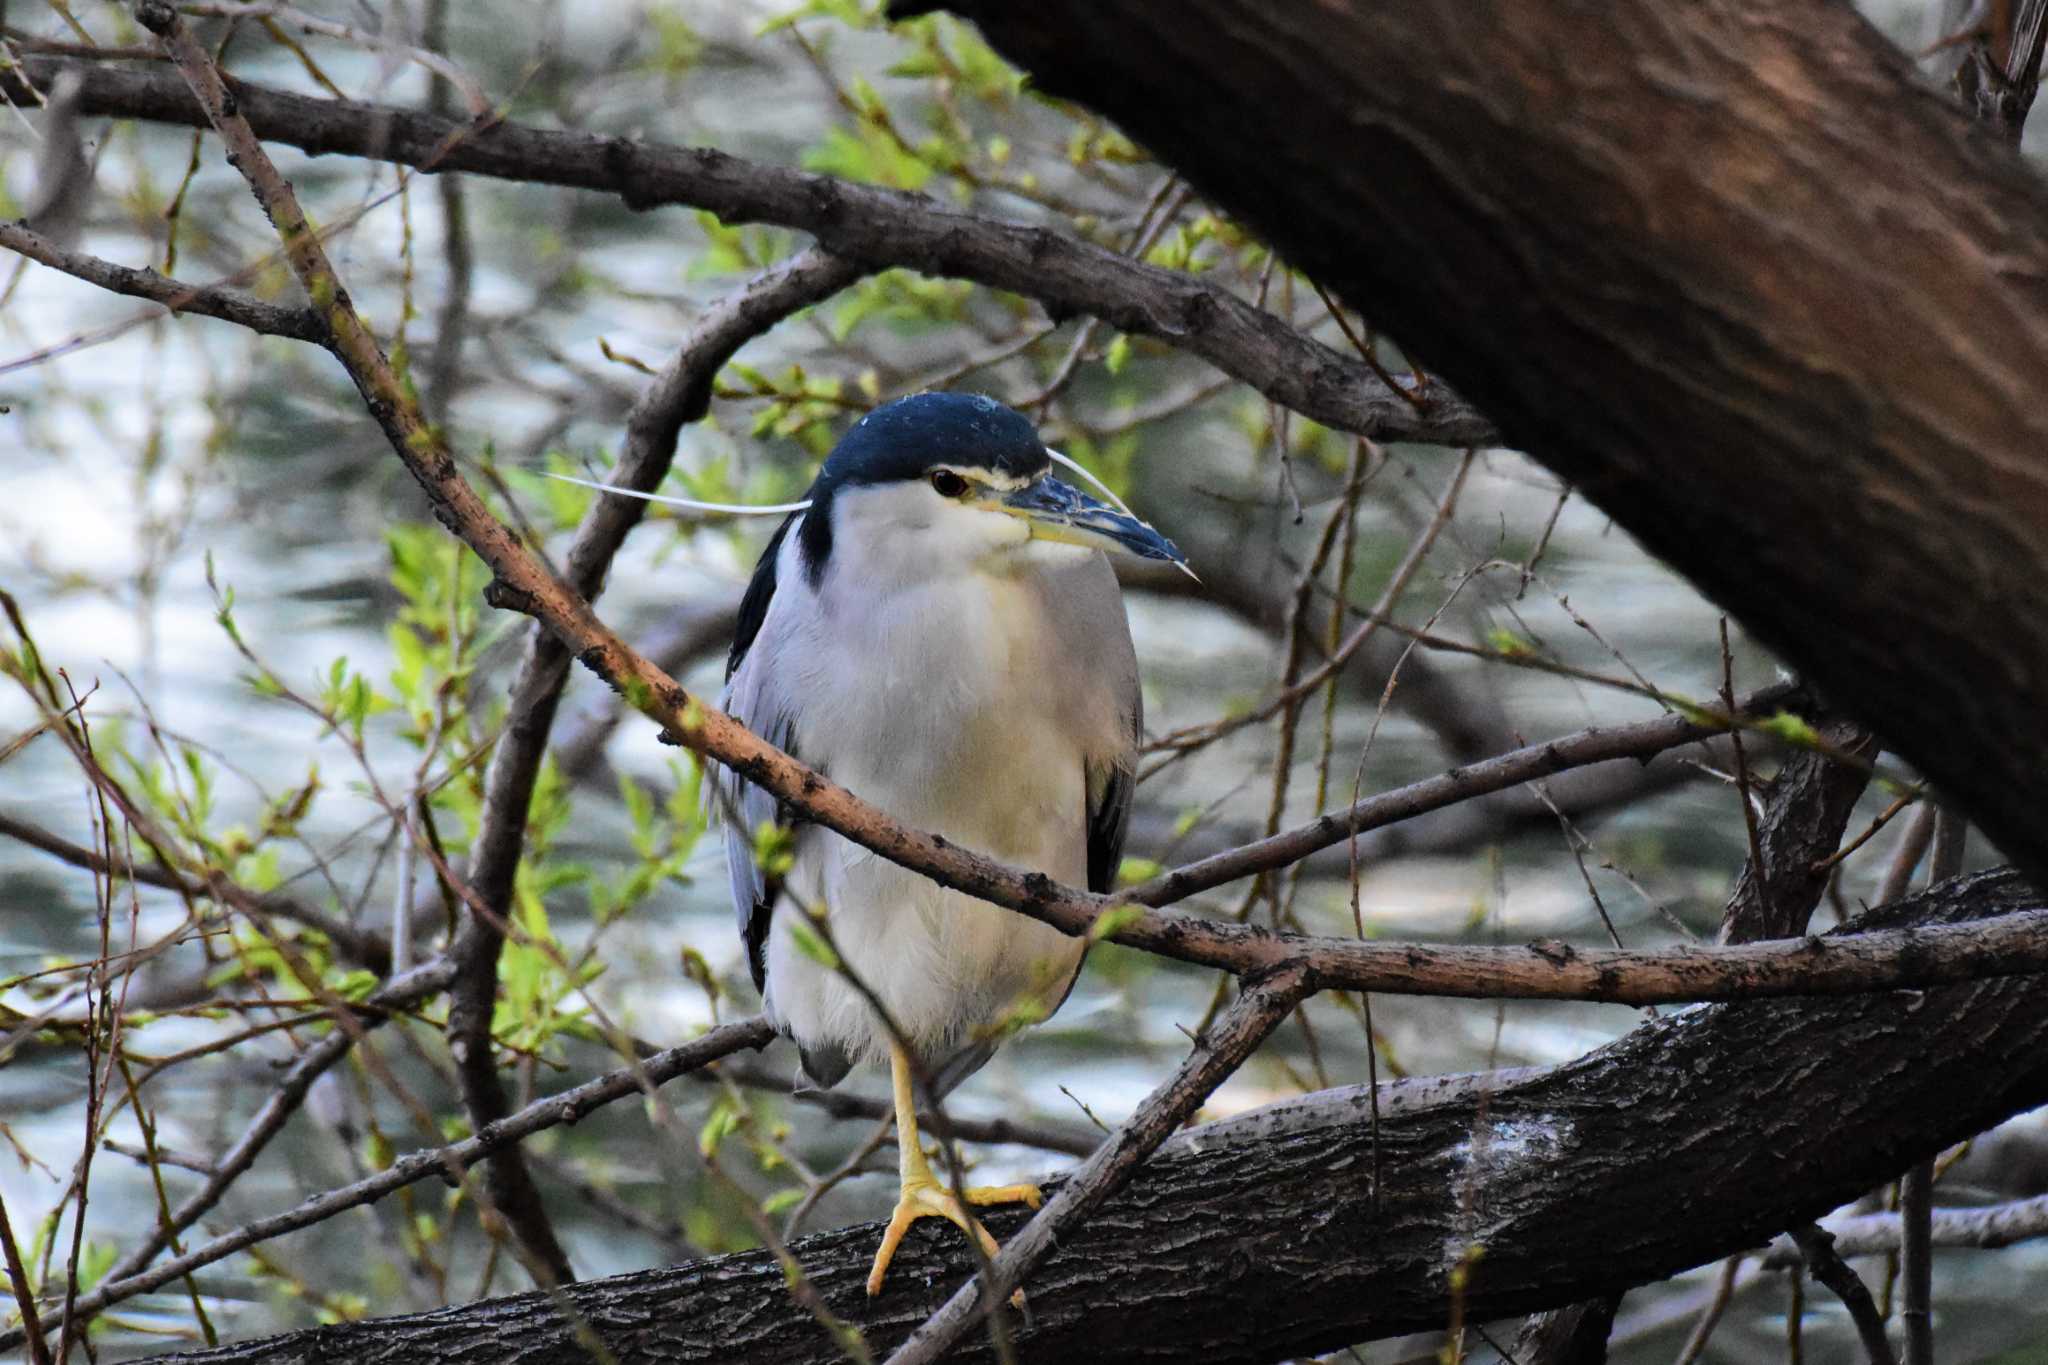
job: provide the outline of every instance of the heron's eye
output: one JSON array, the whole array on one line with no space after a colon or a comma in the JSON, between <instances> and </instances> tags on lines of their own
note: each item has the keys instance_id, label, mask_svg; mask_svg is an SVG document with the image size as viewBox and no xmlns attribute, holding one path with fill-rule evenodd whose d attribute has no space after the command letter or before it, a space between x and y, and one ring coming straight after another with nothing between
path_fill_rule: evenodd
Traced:
<instances>
[{"instance_id":1,"label":"heron's eye","mask_svg":"<svg viewBox=\"0 0 2048 1365\"><path fill-rule=\"evenodd\" d=\"M951 499L963 497L969 492L970 486L966 479L951 470L941 469L932 472L928 478L933 489L941 496Z\"/></svg>"}]
</instances>

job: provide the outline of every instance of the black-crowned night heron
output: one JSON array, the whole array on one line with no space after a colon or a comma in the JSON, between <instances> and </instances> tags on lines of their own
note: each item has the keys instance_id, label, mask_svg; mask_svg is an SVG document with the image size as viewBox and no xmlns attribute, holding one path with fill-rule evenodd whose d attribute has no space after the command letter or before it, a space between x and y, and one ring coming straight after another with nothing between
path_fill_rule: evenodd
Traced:
<instances>
[{"instance_id":1,"label":"black-crowned night heron","mask_svg":"<svg viewBox=\"0 0 2048 1365\"><path fill-rule=\"evenodd\" d=\"M1103 892L1115 878L1128 819L1142 699L1119 587L1102 551L1184 563L1179 550L1146 524L1052 476L1053 456L1025 417L984 396L927 393L884 405L855 424L828 457L806 500L769 541L743 598L723 706L753 730L906 823L1014 865ZM914 1078L942 1091L984 1063L1007 1031L1053 1013L1071 988L1086 945L1043 923L944 888L819 826L803 826L768 868L756 854L759 831L783 818L773 798L727 772L721 778L733 894L754 980L776 1027L798 1045L805 1082L830 1087L861 1061L889 1063L898 1131L901 1193L867 1283L872 1295L912 1221L941 1215L995 1252L995 1242L929 1168L916 1129ZM1039 1200L1034 1186L966 1189L967 1204Z\"/></svg>"}]
</instances>

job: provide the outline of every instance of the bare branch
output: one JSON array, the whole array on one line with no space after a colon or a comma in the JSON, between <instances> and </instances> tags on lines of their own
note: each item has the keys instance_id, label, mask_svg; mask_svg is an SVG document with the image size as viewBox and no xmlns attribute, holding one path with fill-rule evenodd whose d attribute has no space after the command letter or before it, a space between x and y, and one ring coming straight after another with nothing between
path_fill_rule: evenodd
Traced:
<instances>
[{"instance_id":1,"label":"bare branch","mask_svg":"<svg viewBox=\"0 0 2048 1365\"><path fill-rule=\"evenodd\" d=\"M189 876L165 866L136 866L126 862L115 864L91 850L29 823L0 813L0 836L11 838L77 867L173 891L192 899L245 900L260 907L261 913L306 926L324 935L340 953L382 977L390 968L390 944L381 935L358 928L299 899L240 888L222 890L232 884L220 873L210 870L205 877Z\"/></svg>"},{"instance_id":2,"label":"bare branch","mask_svg":"<svg viewBox=\"0 0 2048 1365\"><path fill-rule=\"evenodd\" d=\"M1930 1245L1941 1248L1993 1250L2048 1236L2048 1196L2041 1196L1980 1208L1937 1209L1931 1214ZM1846 1258L1899 1252L1904 1244L1903 1218L1899 1213L1882 1212L1825 1219L1821 1225L1834 1238L1837 1252ZM1782 1268L1791 1264L1803 1253L1783 1242L1775 1244L1762 1263L1768 1268Z\"/></svg>"},{"instance_id":3,"label":"bare branch","mask_svg":"<svg viewBox=\"0 0 2048 1365\"><path fill-rule=\"evenodd\" d=\"M1808 1269L1838 1297L1848 1311L1872 1365L1895 1365L1896 1360L1885 1334L1883 1322L1867 1288L1835 1249L1833 1236L1815 1224L1802 1224L1793 1226L1789 1234L1799 1247Z\"/></svg>"},{"instance_id":4,"label":"bare branch","mask_svg":"<svg viewBox=\"0 0 2048 1365\"><path fill-rule=\"evenodd\" d=\"M1833 753L1845 752L1867 761L1874 760L1879 748L1871 734L1845 718L1822 716L1816 726L1828 747L1797 752L1789 758L1774 780L1755 831L1760 857L1747 859L1724 912L1720 940L1731 943L1780 938L1803 933L1826 888L1831 868L1830 855L1840 846L1848 820L1869 781L1869 770L1839 761Z\"/></svg>"},{"instance_id":5,"label":"bare branch","mask_svg":"<svg viewBox=\"0 0 2048 1365\"><path fill-rule=\"evenodd\" d=\"M114 293L144 299L163 305L171 314L191 313L236 323L259 333L325 345L327 336L318 314L310 308L274 304L221 285L193 285L168 277L148 268L134 269L80 252L63 250L20 223L0 222L0 244L34 261Z\"/></svg>"},{"instance_id":6,"label":"bare branch","mask_svg":"<svg viewBox=\"0 0 2048 1365\"><path fill-rule=\"evenodd\" d=\"M314 1083L348 1052L359 1032L376 1027L397 1012L443 991L452 977L452 962L442 956L388 981L369 997L355 1019L356 1029L337 1028L299 1054L239 1138L219 1157L201 1188L185 1199L167 1221L160 1221L143 1240L108 1271L99 1289L81 1298L73 1308L74 1316L89 1316L109 1300L98 1297L111 1285L137 1277L181 1233L214 1207L300 1108ZM0 1351L11 1345L6 1334L0 1332Z\"/></svg>"}]
</instances>

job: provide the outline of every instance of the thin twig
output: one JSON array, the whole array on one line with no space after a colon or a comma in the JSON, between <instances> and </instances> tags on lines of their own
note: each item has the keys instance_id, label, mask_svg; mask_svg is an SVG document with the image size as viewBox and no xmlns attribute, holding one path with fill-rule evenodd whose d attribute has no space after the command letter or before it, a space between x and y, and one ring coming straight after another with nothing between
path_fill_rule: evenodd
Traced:
<instances>
[{"instance_id":1,"label":"thin twig","mask_svg":"<svg viewBox=\"0 0 2048 1365\"><path fill-rule=\"evenodd\" d=\"M173 314L190 313L236 323L255 332L324 345L327 335L317 312L309 307L280 305L222 285L196 285L174 279L148 268L134 269L77 251L65 250L18 222L0 222L0 245L48 267L114 293L156 302Z\"/></svg>"},{"instance_id":2,"label":"thin twig","mask_svg":"<svg viewBox=\"0 0 2048 1365\"><path fill-rule=\"evenodd\" d=\"M1702 1354L1721 1318L1731 1298L1743 1257L1739 1254L1723 1260L1716 1279L1712 1296L1676 1358L1676 1365L1692 1365Z\"/></svg>"},{"instance_id":3,"label":"thin twig","mask_svg":"<svg viewBox=\"0 0 2048 1365\"><path fill-rule=\"evenodd\" d=\"M52 1357L30 1287L28 1275L22 1261L6 1210L4 1200L0 1198L0 1253L4 1253L5 1265L16 1304L20 1311L33 1365L52 1365Z\"/></svg>"},{"instance_id":4,"label":"thin twig","mask_svg":"<svg viewBox=\"0 0 2048 1365\"><path fill-rule=\"evenodd\" d=\"M572 1089L539 1099L474 1135L446 1146L411 1152L370 1177L306 1199L289 1210L250 1223L145 1272L108 1280L79 1299L73 1309L74 1318L85 1317L261 1242L314 1225L430 1176L468 1167L492 1153L554 1126L575 1122L599 1108L702 1067L732 1053L762 1047L773 1038L773 1029L758 1015L715 1029L690 1043L616 1069Z\"/></svg>"},{"instance_id":5,"label":"thin twig","mask_svg":"<svg viewBox=\"0 0 2048 1365\"><path fill-rule=\"evenodd\" d=\"M1899 1189L1901 1238L1901 1319L1905 1332L1905 1365L1933 1365L1932 1306L1932 1247L1931 1232L1934 1173L1931 1160L1915 1164L1902 1176ZM1938 884L1960 874L1966 849L1967 825L1960 813L1943 803L1937 810L1929 859L1929 883Z\"/></svg>"},{"instance_id":6,"label":"thin twig","mask_svg":"<svg viewBox=\"0 0 2048 1365\"><path fill-rule=\"evenodd\" d=\"M2048 1196L2038 1196L1985 1207L1936 1209L1931 1217L1930 1245L1944 1248L1993 1250L2048 1237ZM1905 1240L1901 1214L1881 1212L1834 1217L1823 1221L1822 1227L1833 1239L1837 1253L1844 1257L1871 1256L1899 1250ZM1802 1254L1797 1247L1780 1241L1761 1260L1765 1268L1780 1269Z\"/></svg>"},{"instance_id":7,"label":"thin twig","mask_svg":"<svg viewBox=\"0 0 2048 1365\"><path fill-rule=\"evenodd\" d=\"M1895 1365L1896 1360L1885 1334L1884 1324L1868 1289L1835 1249L1833 1237L1817 1225L1808 1223L1793 1226L1788 1233L1801 1250L1806 1266L1816 1278L1833 1292L1848 1311L1872 1365Z\"/></svg>"}]
</instances>

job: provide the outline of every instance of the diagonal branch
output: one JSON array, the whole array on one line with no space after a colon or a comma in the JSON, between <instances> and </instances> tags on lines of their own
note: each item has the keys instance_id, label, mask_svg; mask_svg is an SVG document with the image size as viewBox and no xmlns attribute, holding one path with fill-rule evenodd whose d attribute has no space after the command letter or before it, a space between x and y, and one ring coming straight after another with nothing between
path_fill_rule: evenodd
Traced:
<instances>
[{"instance_id":1,"label":"diagonal branch","mask_svg":"<svg viewBox=\"0 0 2048 1365\"><path fill-rule=\"evenodd\" d=\"M206 1181L108 1271L100 1289L79 1299L72 1309L75 1317L89 1316L107 1301L98 1297L108 1285L140 1275L182 1232L215 1207L301 1107L315 1082L345 1056L361 1032L377 1027L394 1014L444 991L452 977L452 962L444 955L384 982L357 1011L354 1028L336 1028L298 1055L239 1137L211 1166ZM0 1350L9 1349L10 1335L0 1332Z\"/></svg>"},{"instance_id":2,"label":"diagonal branch","mask_svg":"<svg viewBox=\"0 0 2048 1365\"><path fill-rule=\"evenodd\" d=\"M1896 1359L1885 1334L1883 1323L1868 1289L1835 1248L1833 1236L1815 1223L1795 1224L1789 1234L1798 1247L1810 1272L1837 1295L1848 1311L1871 1365L1896 1365Z\"/></svg>"}]
</instances>

